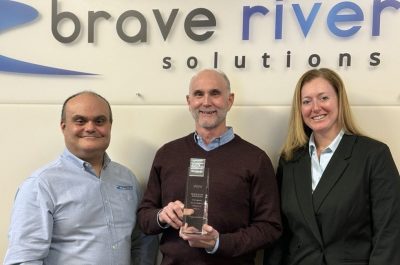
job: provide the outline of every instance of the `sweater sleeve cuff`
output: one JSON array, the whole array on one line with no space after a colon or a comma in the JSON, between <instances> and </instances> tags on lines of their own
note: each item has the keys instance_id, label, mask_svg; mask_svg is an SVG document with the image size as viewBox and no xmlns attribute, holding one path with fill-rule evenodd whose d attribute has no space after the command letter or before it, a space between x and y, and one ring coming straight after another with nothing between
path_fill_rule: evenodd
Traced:
<instances>
[{"instance_id":1,"label":"sweater sleeve cuff","mask_svg":"<svg viewBox=\"0 0 400 265\"><path fill-rule=\"evenodd\" d=\"M162 225L159 220L159 215L163 209L160 209L157 213L156 219L157 223L160 228L165 229L169 228L171 226L168 224Z\"/></svg>"}]
</instances>

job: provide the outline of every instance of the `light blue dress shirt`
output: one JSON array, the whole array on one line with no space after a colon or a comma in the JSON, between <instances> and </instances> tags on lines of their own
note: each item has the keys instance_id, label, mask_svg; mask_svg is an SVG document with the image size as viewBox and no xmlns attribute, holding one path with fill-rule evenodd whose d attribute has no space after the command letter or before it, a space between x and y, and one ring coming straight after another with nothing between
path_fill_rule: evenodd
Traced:
<instances>
[{"instance_id":1,"label":"light blue dress shirt","mask_svg":"<svg viewBox=\"0 0 400 265\"><path fill-rule=\"evenodd\" d=\"M16 195L9 233L9 247L6 254L4 264L19 264L82 265L130 265L131 251L131 234L136 222L136 211L141 195L139 183L129 169L117 163L112 162L106 154L101 175L97 177L90 164L78 158L66 150L59 158L45 167L37 171L21 185Z\"/></svg>"},{"instance_id":2,"label":"light blue dress shirt","mask_svg":"<svg viewBox=\"0 0 400 265\"><path fill-rule=\"evenodd\" d=\"M321 153L319 158L318 158L316 146L314 139L314 135L311 134L309 142L309 150L311 158L312 174L312 191L313 193L318 184L321 178L324 171L333 155L339 144L344 134L342 129L335 138Z\"/></svg>"},{"instance_id":3,"label":"light blue dress shirt","mask_svg":"<svg viewBox=\"0 0 400 265\"><path fill-rule=\"evenodd\" d=\"M197 134L197 132L195 132L194 137L195 137L195 141L200 147L206 151L210 151L219 147L229 142L234 139L234 134L233 129L232 127L228 127L227 131L223 134L220 136L213 139L212 140L209 144L207 144L203 141L202 137Z\"/></svg>"}]
</instances>

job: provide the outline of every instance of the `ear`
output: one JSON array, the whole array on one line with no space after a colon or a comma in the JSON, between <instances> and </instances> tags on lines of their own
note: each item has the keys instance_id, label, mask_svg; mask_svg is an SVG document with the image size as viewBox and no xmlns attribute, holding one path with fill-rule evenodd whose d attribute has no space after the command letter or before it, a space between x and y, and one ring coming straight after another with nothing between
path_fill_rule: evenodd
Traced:
<instances>
[{"instance_id":1,"label":"ear","mask_svg":"<svg viewBox=\"0 0 400 265\"><path fill-rule=\"evenodd\" d=\"M234 95L235 97L234 93L230 93L228 97L229 106L229 110L231 108L234 102Z\"/></svg>"},{"instance_id":2,"label":"ear","mask_svg":"<svg viewBox=\"0 0 400 265\"><path fill-rule=\"evenodd\" d=\"M190 96L188 95L186 95L187 107L188 105L189 111L190 109Z\"/></svg>"},{"instance_id":3,"label":"ear","mask_svg":"<svg viewBox=\"0 0 400 265\"><path fill-rule=\"evenodd\" d=\"M60 122L60 127L63 132L66 126L65 122L63 121Z\"/></svg>"}]
</instances>

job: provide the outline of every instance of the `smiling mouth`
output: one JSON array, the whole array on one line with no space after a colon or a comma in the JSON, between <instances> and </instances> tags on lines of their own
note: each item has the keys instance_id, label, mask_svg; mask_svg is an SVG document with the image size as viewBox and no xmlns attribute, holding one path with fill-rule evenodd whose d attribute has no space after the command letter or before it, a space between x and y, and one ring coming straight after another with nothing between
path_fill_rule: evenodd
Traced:
<instances>
[{"instance_id":1,"label":"smiling mouth","mask_svg":"<svg viewBox=\"0 0 400 265\"><path fill-rule=\"evenodd\" d=\"M313 118L311 119L316 121L324 119L326 116L326 114L322 114L324 115L320 115L312 117Z\"/></svg>"},{"instance_id":2,"label":"smiling mouth","mask_svg":"<svg viewBox=\"0 0 400 265\"><path fill-rule=\"evenodd\" d=\"M200 110L199 112L200 114L211 115L217 112L215 110L213 111L202 111Z\"/></svg>"}]
</instances>

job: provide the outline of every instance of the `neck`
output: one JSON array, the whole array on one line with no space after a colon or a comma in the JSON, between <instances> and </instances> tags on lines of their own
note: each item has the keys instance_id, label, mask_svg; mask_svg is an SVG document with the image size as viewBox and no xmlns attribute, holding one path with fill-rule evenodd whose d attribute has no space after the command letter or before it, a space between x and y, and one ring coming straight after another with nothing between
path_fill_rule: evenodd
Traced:
<instances>
[{"instance_id":1,"label":"neck","mask_svg":"<svg viewBox=\"0 0 400 265\"><path fill-rule=\"evenodd\" d=\"M320 151L324 149L328 146L329 146L339 133L340 131L340 129L336 130L331 132L332 133L322 134L314 133L314 141L318 150Z\"/></svg>"},{"instance_id":2,"label":"neck","mask_svg":"<svg viewBox=\"0 0 400 265\"><path fill-rule=\"evenodd\" d=\"M226 126L222 126L224 127L211 129L201 128L196 128L196 131L197 133L203 140L207 145L214 139L224 134L228 129Z\"/></svg>"}]
</instances>

